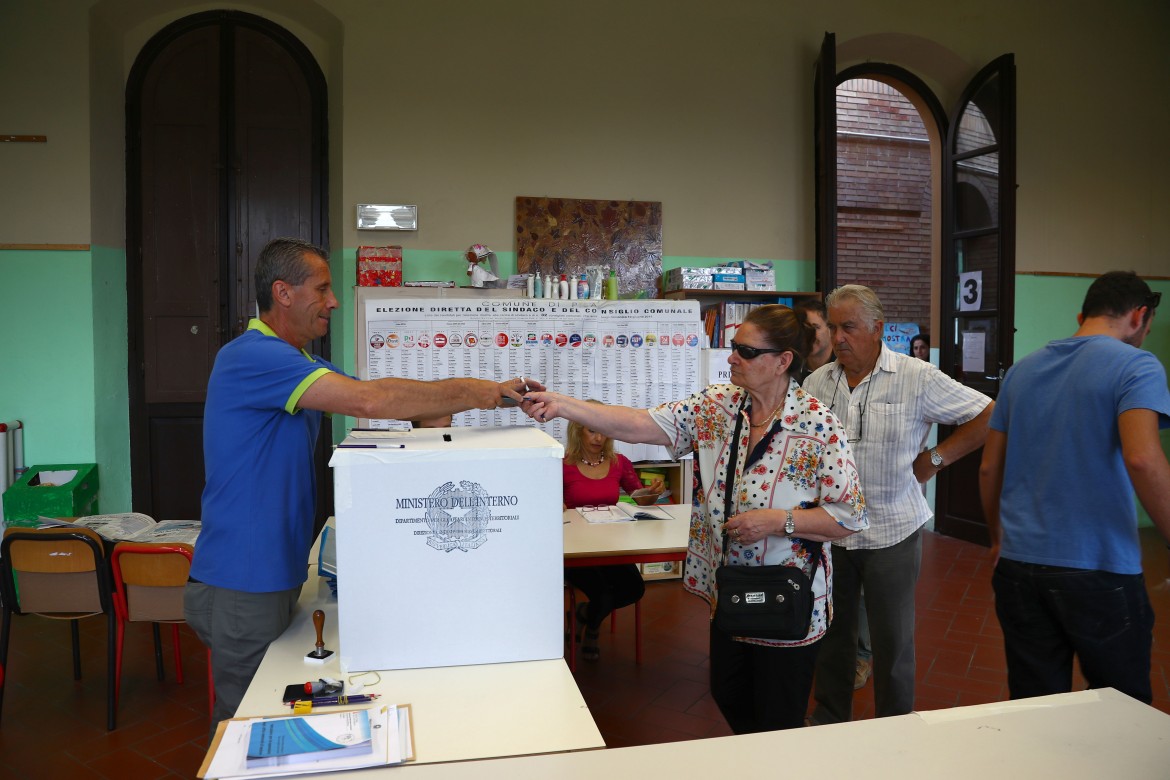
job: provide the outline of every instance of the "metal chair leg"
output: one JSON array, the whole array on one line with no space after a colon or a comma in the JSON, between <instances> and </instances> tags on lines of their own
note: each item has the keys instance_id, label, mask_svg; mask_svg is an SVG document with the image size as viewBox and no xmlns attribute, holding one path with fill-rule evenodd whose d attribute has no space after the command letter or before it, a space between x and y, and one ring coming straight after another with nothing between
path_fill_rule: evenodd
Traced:
<instances>
[{"instance_id":1,"label":"metal chair leg","mask_svg":"<svg viewBox=\"0 0 1170 780\"><path fill-rule=\"evenodd\" d=\"M157 679L160 681L165 681L165 673L163 665L159 624L153 621L151 624L156 666Z\"/></svg>"},{"instance_id":2,"label":"metal chair leg","mask_svg":"<svg viewBox=\"0 0 1170 780\"><path fill-rule=\"evenodd\" d=\"M81 680L81 669L78 620L73 618L70 622L72 643L74 680Z\"/></svg>"}]
</instances>

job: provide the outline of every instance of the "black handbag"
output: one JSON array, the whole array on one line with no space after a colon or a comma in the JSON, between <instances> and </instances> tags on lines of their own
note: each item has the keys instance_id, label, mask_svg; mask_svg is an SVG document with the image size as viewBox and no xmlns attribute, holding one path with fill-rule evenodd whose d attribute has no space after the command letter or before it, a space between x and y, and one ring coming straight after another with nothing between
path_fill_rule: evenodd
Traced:
<instances>
[{"instance_id":1,"label":"black handbag","mask_svg":"<svg viewBox=\"0 0 1170 780\"><path fill-rule=\"evenodd\" d=\"M812 552L812 570L807 575L801 567L786 565L754 566L726 565L728 538L724 532L722 542L722 564L715 571L717 598L714 623L717 630L733 636L785 640L798 640L806 637L810 627L814 600L812 584L820 558L822 543L809 544L807 548ZM732 495L735 488L734 472L737 462L739 437L742 429L742 410L741 406L732 440L725 484L725 523L732 515Z\"/></svg>"}]
</instances>

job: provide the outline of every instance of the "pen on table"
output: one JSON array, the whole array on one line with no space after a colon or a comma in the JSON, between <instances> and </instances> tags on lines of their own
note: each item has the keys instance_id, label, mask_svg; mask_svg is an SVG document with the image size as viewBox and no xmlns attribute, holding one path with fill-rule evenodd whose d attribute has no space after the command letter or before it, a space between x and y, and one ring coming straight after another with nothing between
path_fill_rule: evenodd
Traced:
<instances>
[{"instance_id":1,"label":"pen on table","mask_svg":"<svg viewBox=\"0 0 1170 780\"><path fill-rule=\"evenodd\" d=\"M353 704L375 701L381 694L356 694L354 695L344 695L328 697L315 697L311 699L298 700L290 703L290 707L296 707L299 703L302 707L307 704L314 706L331 706Z\"/></svg>"},{"instance_id":2,"label":"pen on table","mask_svg":"<svg viewBox=\"0 0 1170 780\"><path fill-rule=\"evenodd\" d=\"M353 448L392 449L396 448L401 449L405 448L406 444L386 444L362 443L360 444L350 443L337 444L337 448L344 448L351 449Z\"/></svg>"}]
</instances>

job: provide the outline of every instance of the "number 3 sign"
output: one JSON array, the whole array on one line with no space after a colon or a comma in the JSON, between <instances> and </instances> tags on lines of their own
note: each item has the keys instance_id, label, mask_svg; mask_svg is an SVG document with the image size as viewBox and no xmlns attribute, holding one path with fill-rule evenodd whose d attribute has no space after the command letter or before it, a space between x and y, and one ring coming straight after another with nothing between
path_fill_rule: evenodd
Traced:
<instances>
[{"instance_id":1,"label":"number 3 sign","mask_svg":"<svg viewBox=\"0 0 1170 780\"><path fill-rule=\"evenodd\" d=\"M959 274L959 311L977 311L981 309L982 287L982 271L974 271Z\"/></svg>"}]
</instances>

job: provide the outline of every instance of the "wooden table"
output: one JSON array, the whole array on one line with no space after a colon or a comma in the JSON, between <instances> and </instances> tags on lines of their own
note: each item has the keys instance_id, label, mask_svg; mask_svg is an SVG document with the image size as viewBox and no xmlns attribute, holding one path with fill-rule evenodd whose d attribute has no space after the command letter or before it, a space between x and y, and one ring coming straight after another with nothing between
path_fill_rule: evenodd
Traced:
<instances>
[{"instance_id":1,"label":"wooden table","mask_svg":"<svg viewBox=\"0 0 1170 780\"><path fill-rule=\"evenodd\" d=\"M670 519L636 520L625 522L589 523L577 508L563 511L564 537L564 566L568 567L652 563L684 560L687 553L691 507L687 505L655 505L654 509L663 509L670 515ZM641 601L635 604L636 662L640 664L642 659ZM575 671L576 660L574 643L570 646L569 667ZM571 630L575 631L575 617L570 622Z\"/></svg>"},{"instance_id":2,"label":"wooden table","mask_svg":"<svg viewBox=\"0 0 1170 780\"><path fill-rule=\"evenodd\" d=\"M687 505L655 505L655 509L665 509L671 516L671 520L643 520L609 523L588 523L577 509L568 509L563 512L564 534L564 563L565 567L684 561L687 551L691 507Z\"/></svg>"}]
</instances>

